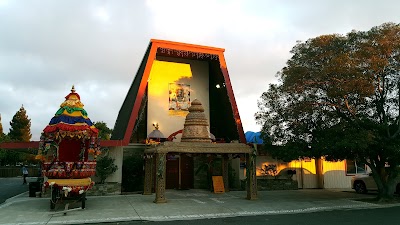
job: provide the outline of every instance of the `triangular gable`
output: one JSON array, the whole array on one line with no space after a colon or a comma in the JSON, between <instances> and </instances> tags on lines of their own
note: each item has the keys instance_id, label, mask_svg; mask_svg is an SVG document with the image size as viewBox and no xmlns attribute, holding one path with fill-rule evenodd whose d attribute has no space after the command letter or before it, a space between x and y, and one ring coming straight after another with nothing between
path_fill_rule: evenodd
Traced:
<instances>
[{"instance_id":1,"label":"triangular gable","mask_svg":"<svg viewBox=\"0 0 400 225\"><path fill-rule=\"evenodd\" d=\"M226 98L221 98L221 102L217 102L214 104L229 110L225 113L232 115L232 119L228 115L220 114L212 117L215 123L219 123L219 127L216 132L223 132L222 129L225 129L231 133L230 136L235 137L242 143L246 143L242 125L233 92L228 72L224 55L225 49L189 44L160 40L152 39L148 47L137 73L120 110L114 127L112 136L110 141L101 142L103 146L128 145L133 130L138 120L139 112L146 94L147 83L153 63L157 56L165 56L206 61L210 62L210 70L216 76L212 79L222 79L226 89Z\"/></svg>"}]
</instances>

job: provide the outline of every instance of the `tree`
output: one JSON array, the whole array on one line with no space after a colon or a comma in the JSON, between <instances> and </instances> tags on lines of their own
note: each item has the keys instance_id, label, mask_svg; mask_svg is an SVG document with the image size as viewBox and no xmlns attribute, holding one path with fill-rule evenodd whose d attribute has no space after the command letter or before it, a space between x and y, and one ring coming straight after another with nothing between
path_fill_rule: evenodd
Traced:
<instances>
[{"instance_id":1,"label":"tree","mask_svg":"<svg viewBox=\"0 0 400 225\"><path fill-rule=\"evenodd\" d=\"M4 136L2 123L1 120L1 113L0 116L0 138L2 138Z\"/></svg>"},{"instance_id":2,"label":"tree","mask_svg":"<svg viewBox=\"0 0 400 225\"><path fill-rule=\"evenodd\" d=\"M277 179L278 178L278 174L277 165L275 164L270 164L266 165L262 165L262 167L257 169L261 174L265 176L270 176L275 178L273 179Z\"/></svg>"},{"instance_id":3,"label":"tree","mask_svg":"<svg viewBox=\"0 0 400 225\"><path fill-rule=\"evenodd\" d=\"M2 166L6 165L10 165L15 166L16 164L17 163L21 161L21 156L20 152L15 151L7 149L0 149L0 165Z\"/></svg>"},{"instance_id":4,"label":"tree","mask_svg":"<svg viewBox=\"0 0 400 225\"><path fill-rule=\"evenodd\" d=\"M94 126L99 130L99 134L98 137L102 140L110 140L111 135L112 131L112 129L108 128L106 123L102 121L98 122L94 122Z\"/></svg>"},{"instance_id":5,"label":"tree","mask_svg":"<svg viewBox=\"0 0 400 225\"><path fill-rule=\"evenodd\" d=\"M11 127L8 135L12 141L18 141L29 142L32 136L30 131L31 123L26 113L26 111L22 105L19 111L17 111L15 115L14 115L10 124Z\"/></svg>"},{"instance_id":6,"label":"tree","mask_svg":"<svg viewBox=\"0 0 400 225\"><path fill-rule=\"evenodd\" d=\"M18 152L4 149L0 149L0 166L8 165L15 165L19 160L20 162L20 153ZM1 120L1 114L0 116L0 143L10 141L8 135L4 134L3 131Z\"/></svg>"},{"instance_id":7,"label":"tree","mask_svg":"<svg viewBox=\"0 0 400 225\"><path fill-rule=\"evenodd\" d=\"M265 143L269 143L271 155L287 161L301 157L324 157L329 160L355 159L362 162L370 167L379 191L378 199L385 200L392 198L396 185L399 180L400 146L400 24L386 23L366 31L352 31L346 35L325 35L310 39L305 42L298 42L290 52L294 55L287 61L287 65L278 74L281 83L270 85L268 91L263 93L258 103L259 110L255 116L258 123L262 125L262 136Z\"/></svg>"},{"instance_id":8,"label":"tree","mask_svg":"<svg viewBox=\"0 0 400 225\"><path fill-rule=\"evenodd\" d=\"M16 164L17 163L21 161L22 155L20 152L14 150L6 149L0 149L0 166L9 165L15 166ZM10 139L7 134L6 136L4 133L2 136L0 132L0 143L5 142L9 142L10 140Z\"/></svg>"}]
</instances>

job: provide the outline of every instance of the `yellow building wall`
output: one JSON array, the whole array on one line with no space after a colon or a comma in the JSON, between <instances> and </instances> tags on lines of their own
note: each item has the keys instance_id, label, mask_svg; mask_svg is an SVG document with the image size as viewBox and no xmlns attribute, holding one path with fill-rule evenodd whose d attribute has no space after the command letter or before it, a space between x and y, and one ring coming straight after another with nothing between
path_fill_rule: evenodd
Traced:
<instances>
[{"instance_id":1,"label":"yellow building wall","mask_svg":"<svg viewBox=\"0 0 400 225\"><path fill-rule=\"evenodd\" d=\"M294 180L298 180L298 188L318 188L318 178L316 164L316 159L302 160L294 160L290 162L286 163L268 156L258 156L256 162L256 167L261 169L263 165L273 164L277 164L278 173L282 177L286 177L286 170L296 170L296 174L291 178ZM346 162L344 161L333 162L322 160L322 166L323 188L329 189L336 188L351 188L351 180L352 176L346 176ZM262 176L261 172L257 170L257 176Z\"/></svg>"},{"instance_id":2,"label":"yellow building wall","mask_svg":"<svg viewBox=\"0 0 400 225\"><path fill-rule=\"evenodd\" d=\"M169 84L172 83L190 85L190 101L197 99L201 102L205 110L206 117L209 122L209 70L207 62L192 60L181 60L178 62L174 62L174 59L166 57L159 57L153 63L148 82L148 89L147 134L154 130L153 123L158 123L160 131L164 134L165 138L177 130L183 129L185 118L188 112L172 113L169 110ZM180 139L180 134L176 137ZM181 140L173 140L177 142Z\"/></svg>"},{"instance_id":3,"label":"yellow building wall","mask_svg":"<svg viewBox=\"0 0 400 225\"><path fill-rule=\"evenodd\" d=\"M317 177L316 173L315 160L311 159L306 161L294 160L290 162L284 162L275 159L269 156L258 156L256 160L257 176L263 176L259 169L263 167L264 165L273 164L277 165L277 167L279 178L287 178L287 170L295 170L296 174L291 179L298 181L298 188L318 188L317 181Z\"/></svg>"},{"instance_id":4,"label":"yellow building wall","mask_svg":"<svg viewBox=\"0 0 400 225\"><path fill-rule=\"evenodd\" d=\"M316 166L315 161L314 159L310 159L308 160L295 160L288 163L288 167L296 170L296 174L295 176L298 182L298 187L301 188L318 188L317 180L318 178L316 172Z\"/></svg>"},{"instance_id":5,"label":"yellow building wall","mask_svg":"<svg viewBox=\"0 0 400 225\"><path fill-rule=\"evenodd\" d=\"M345 160L336 162L331 162L323 160L324 185L324 188L351 188L351 180L352 176L346 176L346 164Z\"/></svg>"}]
</instances>

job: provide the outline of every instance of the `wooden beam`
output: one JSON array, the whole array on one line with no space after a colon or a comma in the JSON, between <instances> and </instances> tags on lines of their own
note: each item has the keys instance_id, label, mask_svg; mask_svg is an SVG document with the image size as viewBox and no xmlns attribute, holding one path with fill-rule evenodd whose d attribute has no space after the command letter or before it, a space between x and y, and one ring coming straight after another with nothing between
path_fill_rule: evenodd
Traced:
<instances>
[{"instance_id":1,"label":"wooden beam","mask_svg":"<svg viewBox=\"0 0 400 225\"><path fill-rule=\"evenodd\" d=\"M241 143L246 143L246 139L245 137L243 128L239 113L235 99L227 68L225 59L223 53L219 53L220 68L221 70L223 75L227 91L233 114L239 136L239 139Z\"/></svg>"},{"instance_id":2,"label":"wooden beam","mask_svg":"<svg viewBox=\"0 0 400 225\"><path fill-rule=\"evenodd\" d=\"M32 148L39 148L39 141L32 141L30 142L6 142L0 143L0 148L9 149L15 149Z\"/></svg>"},{"instance_id":3,"label":"wooden beam","mask_svg":"<svg viewBox=\"0 0 400 225\"><path fill-rule=\"evenodd\" d=\"M156 44L152 44L145 68L145 69L142 76L139 88L134 105L133 109L131 113L127 128L124 137L123 141L123 145L128 145L131 137L140 108L144 94L148 84L148 80L152 66L153 62L155 59L158 46Z\"/></svg>"},{"instance_id":4,"label":"wooden beam","mask_svg":"<svg viewBox=\"0 0 400 225\"><path fill-rule=\"evenodd\" d=\"M201 53L215 54L217 55L220 53L225 51L225 49L221 48L212 47L199 45L184 43L170 41L154 39L150 39L153 44L157 44L157 46L165 48L168 48L176 50L180 50L191 51Z\"/></svg>"}]
</instances>

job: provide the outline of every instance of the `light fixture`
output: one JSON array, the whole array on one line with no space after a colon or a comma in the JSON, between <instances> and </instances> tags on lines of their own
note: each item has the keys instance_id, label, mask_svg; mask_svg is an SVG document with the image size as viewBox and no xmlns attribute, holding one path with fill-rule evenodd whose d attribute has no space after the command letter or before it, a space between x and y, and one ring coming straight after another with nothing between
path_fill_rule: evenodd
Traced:
<instances>
[{"instance_id":1,"label":"light fixture","mask_svg":"<svg viewBox=\"0 0 400 225\"><path fill-rule=\"evenodd\" d=\"M218 88L219 90L220 86L219 83L218 85L217 83L216 88Z\"/></svg>"},{"instance_id":2,"label":"light fixture","mask_svg":"<svg viewBox=\"0 0 400 225\"><path fill-rule=\"evenodd\" d=\"M157 122L152 124L155 129L158 130L159 128L159 126Z\"/></svg>"},{"instance_id":3,"label":"light fixture","mask_svg":"<svg viewBox=\"0 0 400 225\"><path fill-rule=\"evenodd\" d=\"M161 139L165 138L163 134L159 129L159 127L158 123L154 123L152 124L155 129L148 135L148 138L157 139Z\"/></svg>"}]
</instances>

